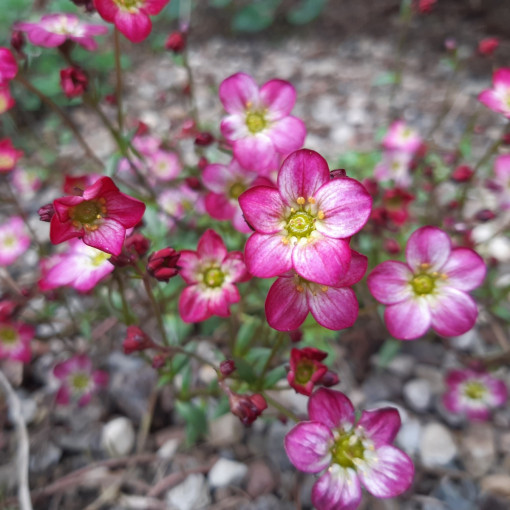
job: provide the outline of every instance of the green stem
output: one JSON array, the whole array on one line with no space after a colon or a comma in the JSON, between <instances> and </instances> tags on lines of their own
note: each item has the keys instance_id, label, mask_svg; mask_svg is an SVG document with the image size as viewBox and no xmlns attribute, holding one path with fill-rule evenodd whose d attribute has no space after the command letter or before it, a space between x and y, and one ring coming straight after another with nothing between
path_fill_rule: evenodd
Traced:
<instances>
[{"instance_id":1,"label":"green stem","mask_svg":"<svg viewBox=\"0 0 510 510\"><path fill-rule=\"evenodd\" d=\"M279 351L285 339L286 335L285 333L279 332L277 336L277 340L273 345L271 352L266 362L259 378L258 383L259 387L262 385L265 375L270 367L273 360L276 355Z\"/></svg>"},{"instance_id":2,"label":"green stem","mask_svg":"<svg viewBox=\"0 0 510 510\"><path fill-rule=\"evenodd\" d=\"M114 50L115 60L116 82L116 90L117 112L118 130L121 136L123 132L123 123L124 123L122 103L122 78L120 41L120 33L116 27L114 30Z\"/></svg>"},{"instance_id":3,"label":"green stem","mask_svg":"<svg viewBox=\"0 0 510 510\"><path fill-rule=\"evenodd\" d=\"M122 311L125 325L129 325L133 324L133 319L129 309L129 305L126 298L125 291L125 287L121 276L115 271L114 273L114 277L118 285L122 304Z\"/></svg>"},{"instance_id":4,"label":"green stem","mask_svg":"<svg viewBox=\"0 0 510 510\"><path fill-rule=\"evenodd\" d=\"M45 104L57 114L68 128L71 130L77 141L81 146L89 158L102 170L104 169L104 165L100 158L95 154L82 136L74 123L71 119L52 99L47 96L25 79L22 75L19 74L13 79L17 82L24 86L28 90L37 96Z\"/></svg>"},{"instance_id":5,"label":"green stem","mask_svg":"<svg viewBox=\"0 0 510 510\"><path fill-rule=\"evenodd\" d=\"M270 405L276 409L281 413L290 419L297 423L301 421L300 417L291 411L274 399L268 396L264 391L262 394L265 399L268 403Z\"/></svg>"}]
</instances>

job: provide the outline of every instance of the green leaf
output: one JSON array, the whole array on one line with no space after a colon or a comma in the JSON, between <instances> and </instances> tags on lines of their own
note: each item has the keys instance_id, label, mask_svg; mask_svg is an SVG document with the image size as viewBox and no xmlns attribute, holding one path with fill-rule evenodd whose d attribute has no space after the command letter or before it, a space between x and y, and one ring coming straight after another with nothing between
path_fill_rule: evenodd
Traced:
<instances>
[{"instance_id":1,"label":"green leaf","mask_svg":"<svg viewBox=\"0 0 510 510\"><path fill-rule=\"evenodd\" d=\"M384 72L377 75L374 79L372 83L373 86L385 86L395 84L399 82L399 74L393 71L387 71L389 72Z\"/></svg>"},{"instance_id":2,"label":"green leaf","mask_svg":"<svg viewBox=\"0 0 510 510\"><path fill-rule=\"evenodd\" d=\"M232 26L233 30L247 32L257 32L268 28L274 20L275 12L281 0L260 0L259 2L247 6L238 11L234 16L232 22Z\"/></svg>"},{"instance_id":3,"label":"green leaf","mask_svg":"<svg viewBox=\"0 0 510 510\"><path fill-rule=\"evenodd\" d=\"M230 2L233 0L209 0L210 5L213 7L218 8L222 8L227 6L232 3Z\"/></svg>"},{"instance_id":4,"label":"green leaf","mask_svg":"<svg viewBox=\"0 0 510 510\"><path fill-rule=\"evenodd\" d=\"M252 339L254 335L259 324L255 319L250 317L250 319L245 321L239 329L236 341L234 350L234 354L238 356L242 356L248 349Z\"/></svg>"},{"instance_id":5,"label":"green leaf","mask_svg":"<svg viewBox=\"0 0 510 510\"><path fill-rule=\"evenodd\" d=\"M277 382L286 377L287 371L284 365L275 368L267 373L264 379L263 383L265 389L269 389L273 387Z\"/></svg>"},{"instance_id":6,"label":"green leaf","mask_svg":"<svg viewBox=\"0 0 510 510\"><path fill-rule=\"evenodd\" d=\"M240 379L250 384L256 383L257 378L256 374L252 366L245 360L241 358L235 356L233 357L236 367L236 371Z\"/></svg>"},{"instance_id":7,"label":"green leaf","mask_svg":"<svg viewBox=\"0 0 510 510\"><path fill-rule=\"evenodd\" d=\"M310 22L316 18L317 18L324 8L328 0L301 0L300 5L296 8L287 13L286 17L289 22L296 25L303 25Z\"/></svg>"},{"instance_id":8,"label":"green leaf","mask_svg":"<svg viewBox=\"0 0 510 510\"><path fill-rule=\"evenodd\" d=\"M402 342L398 340L389 338L391 339L386 340L379 351L378 356L378 365L381 367L386 367L392 360L401 350Z\"/></svg>"},{"instance_id":9,"label":"green leaf","mask_svg":"<svg viewBox=\"0 0 510 510\"><path fill-rule=\"evenodd\" d=\"M204 436L207 432L207 418L204 410L191 402L182 402L178 400L175 403L176 411L186 423L186 441L188 445L192 445L196 443L198 439Z\"/></svg>"}]
</instances>

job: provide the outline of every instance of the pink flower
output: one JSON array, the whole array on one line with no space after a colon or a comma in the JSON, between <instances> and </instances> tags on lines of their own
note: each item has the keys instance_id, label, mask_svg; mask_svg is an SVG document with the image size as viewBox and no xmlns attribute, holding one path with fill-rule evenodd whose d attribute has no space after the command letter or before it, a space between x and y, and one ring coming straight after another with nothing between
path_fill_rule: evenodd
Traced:
<instances>
[{"instance_id":1,"label":"pink flower","mask_svg":"<svg viewBox=\"0 0 510 510\"><path fill-rule=\"evenodd\" d=\"M320 285L304 279L294 272L289 272L276 280L270 289L268 293L265 305L266 316L270 326L280 331L291 331L299 328L310 312L317 322L324 327L333 330L340 330L351 326L355 323L358 313L358 303L354 291L349 287L360 281L366 271L367 265L367 258L353 250L349 269L345 277L334 286Z\"/></svg>"},{"instance_id":2,"label":"pink flower","mask_svg":"<svg viewBox=\"0 0 510 510\"><path fill-rule=\"evenodd\" d=\"M394 150L383 151L382 160L374 169L374 178L378 181L392 180L397 185L406 188L410 186L412 182L410 171L410 168L413 157L412 153Z\"/></svg>"},{"instance_id":3,"label":"pink flower","mask_svg":"<svg viewBox=\"0 0 510 510\"><path fill-rule=\"evenodd\" d=\"M134 43L140 42L147 38L150 33L152 28L152 24L149 16L157 15L171 0L94 0L94 4L98 12L103 19L110 23L114 23L115 27L128 39Z\"/></svg>"},{"instance_id":4,"label":"pink flower","mask_svg":"<svg viewBox=\"0 0 510 510\"><path fill-rule=\"evenodd\" d=\"M10 92L9 85L0 83L0 114L4 113L10 109L15 105L15 101L12 97Z\"/></svg>"},{"instance_id":5,"label":"pink flower","mask_svg":"<svg viewBox=\"0 0 510 510\"><path fill-rule=\"evenodd\" d=\"M42 187L42 181L40 177L40 172L33 168L29 169L22 168L18 166L14 168L11 174L12 180L12 185L24 200L27 200L34 196L36 192Z\"/></svg>"},{"instance_id":6,"label":"pink flower","mask_svg":"<svg viewBox=\"0 0 510 510\"><path fill-rule=\"evenodd\" d=\"M127 229L135 226L141 219L145 210L145 203L121 193L110 177L102 177L91 186L85 189L82 196L69 196L54 200L55 213L50 224L50 239L53 244L58 244L75 237L82 238L85 244L114 255L119 255L122 249Z\"/></svg>"},{"instance_id":7,"label":"pink flower","mask_svg":"<svg viewBox=\"0 0 510 510\"><path fill-rule=\"evenodd\" d=\"M439 334L446 337L457 336L466 332L474 326L478 313L475 301L467 293L479 286L485 277L486 267L480 256L470 248L452 248L450 239L444 231L432 226L426 226L415 231L409 239L406 248L407 263L395 261L386 261L376 267L369 276L367 282L372 295L380 302L387 305L384 316L388 331L396 338L407 340L419 338L431 327Z\"/></svg>"},{"instance_id":8,"label":"pink flower","mask_svg":"<svg viewBox=\"0 0 510 510\"><path fill-rule=\"evenodd\" d=\"M498 196L500 204L503 209L510 209L510 154L506 154L497 157L494 166L494 171L495 177L493 182L498 191Z\"/></svg>"},{"instance_id":9,"label":"pink flower","mask_svg":"<svg viewBox=\"0 0 510 510\"><path fill-rule=\"evenodd\" d=\"M33 337L35 332L32 326L25 324L16 322L12 322L2 319L0 322L0 359L9 359L19 361L23 363L28 363L31 358L30 342Z\"/></svg>"},{"instance_id":10,"label":"pink flower","mask_svg":"<svg viewBox=\"0 0 510 510\"><path fill-rule=\"evenodd\" d=\"M457 414L465 414L468 419L475 421L484 421L489 419L491 409L502 406L506 401L508 397L508 389L503 381L492 376L484 370L480 370L464 369L465 370L451 370L446 376L447 391L443 396L443 402L445 407L451 412Z\"/></svg>"},{"instance_id":11,"label":"pink flower","mask_svg":"<svg viewBox=\"0 0 510 510\"><path fill-rule=\"evenodd\" d=\"M327 358L327 353L313 347L306 347L301 349L294 348L291 350L290 363L290 369L287 375L287 379L290 385L297 392L309 396L311 395L315 386L327 383L328 387L338 383L339 379L334 373L329 371L327 366L320 362Z\"/></svg>"},{"instance_id":12,"label":"pink flower","mask_svg":"<svg viewBox=\"0 0 510 510\"><path fill-rule=\"evenodd\" d=\"M295 88L289 83L282 80L272 80L266 83L259 89L256 83L252 77L243 73L238 73L223 81L219 89L219 95L225 109L229 115L222 120L221 125L222 134L233 146L234 155L241 165L248 169L258 171L265 171L277 165L278 154L285 155L302 147L306 133L306 128L302 120L290 115L296 99Z\"/></svg>"},{"instance_id":13,"label":"pink flower","mask_svg":"<svg viewBox=\"0 0 510 510\"><path fill-rule=\"evenodd\" d=\"M503 114L505 117L510 118L510 68L500 68L493 73L493 88L482 91L478 96L478 100L494 111Z\"/></svg>"},{"instance_id":14,"label":"pink flower","mask_svg":"<svg viewBox=\"0 0 510 510\"><path fill-rule=\"evenodd\" d=\"M16 60L11 52L8 48L4 47L0 47L0 84L6 84L16 76L18 70L18 66Z\"/></svg>"},{"instance_id":15,"label":"pink flower","mask_svg":"<svg viewBox=\"0 0 510 510\"><path fill-rule=\"evenodd\" d=\"M244 233L251 232L250 228L243 217L242 211L239 205L238 198L245 190L255 185L272 185L270 181L262 177L259 178L256 173L248 171L242 168L234 158L229 165L215 164L210 164L205 168L202 179L204 184L210 191L205 197L205 207L208 214L213 218L219 220L231 220L236 230Z\"/></svg>"},{"instance_id":16,"label":"pink flower","mask_svg":"<svg viewBox=\"0 0 510 510\"><path fill-rule=\"evenodd\" d=\"M0 266L7 266L11 264L29 248L31 240L26 231L22 217L15 216L8 219L0 225Z\"/></svg>"},{"instance_id":17,"label":"pink flower","mask_svg":"<svg viewBox=\"0 0 510 510\"><path fill-rule=\"evenodd\" d=\"M68 98L79 97L88 89L88 78L86 73L78 67L68 67L60 71L60 81L61 87L64 93Z\"/></svg>"},{"instance_id":18,"label":"pink flower","mask_svg":"<svg viewBox=\"0 0 510 510\"><path fill-rule=\"evenodd\" d=\"M64 179L63 188L64 193L71 195L82 195L83 191L88 187L93 185L101 176L99 174L91 173L92 174L74 175L64 175Z\"/></svg>"},{"instance_id":19,"label":"pink flower","mask_svg":"<svg viewBox=\"0 0 510 510\"><path fill-rule=\"evenodd\" d=\"M184 289L179 300L179 312L184 322L200 322L214 315L227 318L230 314L230 305L239 301L240 295L235 283L246 281L251 277L247 273L242 253L238 251L228 253L225 244L217 233L210 229L203 234L198 243L197 251L183 250L179 258L180 274L184 280L189 286Z\"/></svg>"},{"instance_id":20,"label":"pink flower","mask_svg":"<svg viewBox=\"0 0 510 510\"><path fill-rule=\"evenodd\" d=\"M28 38L31 43L35 45L50 48L60 46L68 40L76 42L87 50L92 51L97 49L97 43L92 37L105 34L109 31L105 25L94 25L83 23L75 14L61 13L56 13L45 15L37 22L19 22L14 25L14 29L26 32Z\"/></svg>"},{"instance_id":21,"label":"pink flower","mask_svg":"<svg viewBox=\"0 0 510 510\"><path fill-rule=\"evenodd\" d=\"M372 200L365 188L357 181L348 177L331 179L327 163L318 153L304 149L293 153L284 162L278 174L278 189L266 186L256 186L244 192L238 199L246 220L256 231L247 241L245 253L248 270L255 276L267 278L281 275L293 268L301 278L324 285L334 286L347 274L352 254L347 240L364 226L370 214Z\"/></svg>"},{"instance_id":22,"label":"pink flower","mask_svg":"<svg viewBox=\"0 0 510 510\"><path fill-rule=\"evenodd\" d=\"M157 201L161 208L169 217L169 224L171 228L176 225L176 220L181 220L192 211L196 214L203 214L205 211L204 202L204 198L202 194L193 189L184 182L176 188L166 189L158 195Z\"/></svg>"},{"instance_id":23,"label":"pink flower","mask_svg":"<svg viewBox=\"0 0 510 510\"><path fill-rule=\"evenodd\" d=\"M308 473L323 473L312 488L312 503L317 510L355 510L362 501L361 484L374 496L380 498L391 498L403 493L411 486L414 475L414 467L410 458L403 452L391 445L400 428L401 422L398 411L393 408L384 408L362 412L360 419L356 423L354 406L342 392L321 388L310 397L308 404L309 421L299 423L285 436L285 449L292 464L301 471Z\"/></svg>"},{"instance_id":24,"label":"pink flower","mask_svg":"<svg viewBox=\"0 0 510 510\"><path fill-rule=\"evenodd\" d=\"M398 120L393 122L383 140L382 144L385 150L404 152L413 154L416 153L422 144L422 139L417 132L408 126L403 120Z\"/></svg>"},{"instance_id":25,"label":"pink flower","mask_svg":"<svg viewBox=\"0 0 510 510\"><path fill-rule=\"evenodd\" d=\"M182 171L182 167L177 154L174 152L158 150L151 154L147 163L149 168L150 176L160 182L163 181L170 181L175 179Z\"/></svg>"},{"instance_id":26,"label":"pink flower","mask_svg":"<svg viewBox=\"0 0 510 510\"><path fill-rule=\"evenodd\" d=\"M488 37L479 41L478 48L478 54L485 56L491 56L499 46L499 42L498 38L494 37Z\"/></svg>"},{"instance_id":27,"label":"pink flower","mask_svg":"<svg viewBox=\"0 0 510 510\"><path fill-rule=\"evenodd\" d=\"M69 286L74 288L80 292L87 292L94 288L97 283L113 271L114 267L108 260L111 255L95 248L86 245L80 240L71 240L69 248L66 252L51 257L49 261L45 261L42 265L43 269L41 278L39 282L39 286L43 291L52 289L63 286Z\"/></svg>"},{"instance_id":28,"label":"pink flower","mask_svg":"<svg viewBox=\"0 0 510 510\"><path fill-rule=\"evenodd\" d=\"M90 359L85 355L78 355L57 364L54 368L53 373L55 377L61 381L61 385L56 397L56 400L59 405L66 405L72 402L76 402L80 406L84 406L88 404L93 394L98 391L101 387L105 387L108 383L108 375L106 372L99 370L94 371Z\"/></svg>"},{"instance_id":29,"label":"pink flower","mask_svg":"<svg viewBox=\"0 0 510 510\"><path fill-rule=\"evenodd\" d=\"M12 170L15 166L18 160L24 155L23 151L17 149L13 146L12 141L8 138L0 140L0 173L6 173Z\"/></svg>"}]
</instances>

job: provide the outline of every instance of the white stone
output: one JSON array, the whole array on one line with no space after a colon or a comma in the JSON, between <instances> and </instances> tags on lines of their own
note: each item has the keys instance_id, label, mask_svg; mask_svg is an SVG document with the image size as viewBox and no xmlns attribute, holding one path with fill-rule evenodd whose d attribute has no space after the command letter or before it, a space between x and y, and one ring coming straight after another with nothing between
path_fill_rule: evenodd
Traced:
<instances>
[{"instance_id":1,"label":"white stone","mask_svg":"<svg viewBox=\"0 0 510 510\"><path fill-rule=\"evenodd\" d=\"M403 393L404 397L408 405L413 409L419 412L424 412L429 408L432 398L432 394L430 384L426 379L414 379L404 384Z\"/></svg>"},{"instance_id":2,"label":"white stone","mask_svg":"<svg viewBox=\"0 0 510 510\"><path fill-rule=\"evenodd\" d=\"M239 485L246 475L248 471L248 467L242 463L223 458L220 458L214 465L209 472L208 476L209 484L213 488L225 487L231 485Z\"/></svg>"},{"instance_id":3,"label":"white stone","mask_svg":"<svg viewBox=\"0 0 510 510\"><path fill-rule=\"evenodd\" d=\"M475 477L479 477L485 475L495 463L496 456L495 435L492 425L485 423L474 423L461 435L461 456L467 471Z\"/></svg>"},{"instance_id":4,"label":"white stone","mask_svg":"<svg viewBox=\"0 0 510 510\"><path fill-rule=\"evenodd\" d=\"M407 377L411 375L415 366L415 359L412 355L401 354L394 357L388 364L386 368L393 373L401 377Z\"/></svg>"},{"instance_id":5,"label":"white stone","mask_svg":"<svg viewBox=\"0 0 510 510\"><path fill-rule=\"evenodd\" d=\"M101 440L101 444L106 453L107 453L111 456L124 456L129 454L133 449L135 442L135 432L131 421L125 417L118 417L105 424L102 430Z\"/></svg>"},{"instance_id":6,"label":"white stone","mask_svg":"<svg viewBox=\"0 0 510 510\"><path fill-rule=\"evenodd\" d=\"M209 427L208 439L210 444L217 447L222 447L231 445L237 443L242 439L244 432L244 427L238 417L237 417L230 412L210 422Z\"/></svg>"},{"instance_id":7,"label":"white stone","mask_svg":"<svg viewBox=\"0 0 510 510\"><path fill-rule=\"evenodd\" d=\"M209 491L204 474L196 473L198 474L190 474L184 481L167 492L166 497L167 504L170 505L171 510L197 510L207 508L211 502Z\"/></svg>"},{"instance_id":8,"label":"white stone","mask_svg":"<svg viewBox=\"0 0 510 510\"><path fill-rule=\"evenodd\" d=\"M456 458L458 450L456 444L452 435L448 429L439 423L434 422L426 425L424 429L419 448L420 454L423 464L427 467L445 466Z\"/></svg>"},{"instance_id":9,"label":"white stone","mask_svg":"<svg viewBox=\"0 0 510 510\"><path fill-rule=\"evenodd\" d=\"M156 455L160 458L168 461L172 459L179 448L180 442L177 438L173 438L168 440L159 448Z\"/></svg>"},{"instance_id":10,"label":"white stone","mask_svg":"<svg viewBox=\"0 0 510 510\"><path fill-rule=\"evenodd\" d=\"M410 418L404 423L399 431L395 441L397 445L410 455L415 455L417 452L419 447L422 428L420 421L415 418Z\"/></svg>"}]
</instances>

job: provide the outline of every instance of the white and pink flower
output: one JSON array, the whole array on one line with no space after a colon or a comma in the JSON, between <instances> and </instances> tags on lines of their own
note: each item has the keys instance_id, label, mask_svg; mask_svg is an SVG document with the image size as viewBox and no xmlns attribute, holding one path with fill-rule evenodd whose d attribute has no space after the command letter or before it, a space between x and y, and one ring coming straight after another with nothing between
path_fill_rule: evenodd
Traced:
<instances>
[{"instance_id":1,"label":"white and pink flower","mask_svg":"<svg viewBox=\"0 0 510 510\"><path fill-rule=\"evenodd\" d=\"M85 406L90 402L92 395L100 389L108 384L108 374L100 370L93 370L92 362L88 356L84 355L77 355L55 365L53 372L54 376L61 381L61 385L56 397L56 400L59 405L67 405L71 403L76 403L80 406Z\"/></svg>"},{"instance_id":2,"label":"white and pink flower","mask_svg":"<svg viewBox=\"0 0 510 510\"><path fill-rule=\"evenodd\" d=\"M500 68L495 71L493 75L493 88L482 91L478 96L478 100L495 112L503 114L505 117L510 118L510 68Z\"/></svg>"},{"instance_id":3,"label":"white and pink flower","mask_svg":"<svg viewBox=\"0 0 510 510\"><path fill-rule=\"evenodd\" d=\"M219 220L230 220L238 231L245 233L252 232L244 218L238 200L239 196L246 190L256 185L272 185L271 181L241 167L234 158L228 165L218 164L211 164L206 167L203 174L202 179L205 186L210 191L205 197L205 207L208 214L213 218Z\"/></svg>"},{"instance_id":4,"label":"white and pink flower","mask_svg":"<svg viewBox=\"0 0 510 510\"><path fill-rule=\"evenodd\" d=\"M382 144L385 150L404 152L412 154L415 154L422 145L423 141L418 132L411 128L403 120L397 120L392 123L383 139Z\"/></svg>"},{"instance_id":5,"label":"white and pink flower","mask_svg":"<svg viewBox=\"0 0 510 510\"><path fill-rule=\"evenodd\" d=\"M10 109L15 105L15 101L10 93L10 89L8 84L0 84L0 114L4 113Z\"/></svg>"},{"instance_id":6,"label":"white and pink flower","mask_svg":"<svg viewBox=\"0 0 510 510\"><path fill-rule=\"evenodd\" d=\"M0 225L0 266L7 266L11 264L29 248L31 240L27 232L22 218L18 216L13 216Z\"/></svg>"},{"instance_id":7,"label":"white and pink flower","mask_svg":"<svg viewBox=\"0 0 510 510\"><path fill-rule=\"evenodd\" d=\"M359 253L352 251L349 270L343 279L334 286L321 285L303 279L295 272L291 271L277 279L268 292L265 305L266 316L270 326L281 331L290 331L298 329L310 313L320 325L332 330L341 330L352 326L355 322L358 315L358 303L355 293L350 287L359 281L364 276L367 266L367 258Z\"/></svg>"},{"instance_id":8,"label":"white and pink flower","mask_svg":"<svg viewBox=\"0 0 510 510\"><path fill-rule=\"evenodd\" d=\"M306 129L302 120L290 115L296 99L295 89L290 83L282 80L271 80L264 84L260 89L252 77L244 73L238 73L222 81L219 90L219 95L225 109L229 115L221 121L221 131L224 137L232 144L235 157L243 167L254 171L263 172L273 169L277 165L279 155L285 155L302 147L306 134Z\"/></svg>"},{"instance_id":9,"label":"white and pink flower","mask_svg":"<svg viewBox=\"0 0 510 510\"><path fill-rule=\"evenodd\" d=\"M278 188L266 186L256 186L244 192L238 199L246 220L256 232L248 239L245 249L246 263L249 271L255 276L266 278L282 275L293 268L302 279L323 285L334 286L344 278L349 268L351 257L348 239L364 226L370 215L372 199L366 190L358 181L346 177L331 179L327 162L316 152L304 149L292 153L284 162L278 175Z\"/></svg>"},{"instance_id":10,"label":"white and pink flower","mask_svg":"<svg viewBox=\"0 0 510 510\"><path fill-rule=\"evenodd\" d=\"M15 167L17 162L23 155L23 151L16 149L12 143L11 138L6 138L1 140L0 141L0 174L9 172Z\"/></svg>"},{"instance_id":11,"label":"white and pink flower","mask_svg":"<svg viewBox=\"0 0 510 510\"><path fill-rule=\"evenodd\" d=\"M392 445L401 425L399 413L395 408L385 408L362 412L360 419L356 423L354 406L343 393L321 387L310 398L308 402L309 421L299 423L285 436L285 449L292 464L301 471L314 474L323 472L312 488L312 503L317 510L355 510L361 502L362 496L361 485L374 496L380 498L390 498L400 495L411 486L414 475L414 467L410 458L403 452Z\"/></svg>"},{"instance_id":12,"label":"white and pink flower","mask_svg":"<svg viewBox=\"0 0 510 510\"><path fill-rule=\"evenodd\" d=\"M95 25L84 23L74 14L64 13L57 13L45 15L37 22L19 22L14 25L14 29L25 32L30 42L35 45L50 48L60 46L68 40L73 41L80 45L87 50L92 51L97 49L97 43L94 39L94 36L103 35L108 32L108 27L101 25Z\"/></svg>"},{"instance_id":13,"label":"white and pink flower","mask_svg":"<svg viewBox=\"0 0 510 510\"><path fill-rule=\"evenodd\" d=\"M497 157L494 166L494 176L493 183L497 189L497 194L500 204L503 209L510 209L510 154L505 154Z\"/></svg>"},{"instance_id":14,"label":"white and pink flower","mask_svg":"<svg viewBox=\"0 0 510 510\"><path fill-rule=\"evenodd\" d=\"M14 322L2 319L0 322L0 359L9 359L19 361L23 363L28 363L31 358L30 342L34 336L35 331L33 327L24 323Z\"/></svg>"},{"instance_id":15,"label":"white and pink flower","mask_svg":"<svg viewBox=\"0 0 510 510\"><path fill-rule=\"evenodd\" d=\"M198 243L197 251L185 250L181 251L178 263L181 268L180 274L188 286L183 291L179 300L179 312L184 322L200 322L214 315L227 318L230 314L230 305L236 303L240 300L240 294L235 284L250 279L241 252L235 251L228 253L225 244L219 235L214 231L210 229L203 234Z\"/></svg>"},{"instance_id":16,"label":"white and pink flower","mask_svg":"<svg viewBox=\"0 0 510 510\"><path fill-rule=\"evenodd\" d=\"M446 376L446 380L447 390L443 396L443 402L445 407L451 412L457 414L465 414L469 420L478 421L484 421L489 419L491 410L504 404L508 397L508 389L503 381L492 376L484 370L463 369L465 370L451 370Z\"/></svg>"},{"instance_id":17,"label":"white and pink flower","mask_svg":"<svg viewBox=\"0 0 510 510\"><path fill-rule=\"evenodd\" d=\"M69 243L69 248L66 252L55 255L41 262L42 272L41 278L39 281L39 287L44 291L64 286L68 286L72 287L80 292L87 292L91 290L96 286L98 282L104 278L114 270L114 266L109 262L111 255L105 252L86 245L80 240L71 240Z\"/></svg>"},{"instance_id":18,"label":"white and pink flower","mask_svg":"<svg viewBox=\"0 0 510 510\"><path fill-rule=\"evenodd\" d=\"M485 263L475 251L465 248L452 248L450 237L443 231L433 226L426 226L415 231L409 239L406 248L407 263L396 261L386 261L376 267L369 276L367 282L372 295L382 304L387 305L384 316L387 328L396 339L410 340L422 337L431 326L440 335L448 337L462 335L474 326L478 313L477 305L468 293L480 285L485 277L486 269Z\"/></svg>"}]
</instances>

